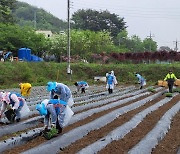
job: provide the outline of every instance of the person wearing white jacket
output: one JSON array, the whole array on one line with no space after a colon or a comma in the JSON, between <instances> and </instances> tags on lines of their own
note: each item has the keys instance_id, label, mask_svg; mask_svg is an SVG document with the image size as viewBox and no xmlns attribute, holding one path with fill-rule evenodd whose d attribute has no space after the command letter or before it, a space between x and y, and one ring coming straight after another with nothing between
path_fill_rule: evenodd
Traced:
<instances>
[{"instance_id":1,"label":"person wearing white jacket","mask_svg":"<svg viewBox=\"0 0 180 154\"><path fill-rule=\"evenodd\" d=\"M111 73L106 74L107 79L107 83L106 87L108 90L109 94L113 93L114 86L118 84L117 81L115 74L114 76L114 71L109 72Z\"/></svg>"}]
</instances>

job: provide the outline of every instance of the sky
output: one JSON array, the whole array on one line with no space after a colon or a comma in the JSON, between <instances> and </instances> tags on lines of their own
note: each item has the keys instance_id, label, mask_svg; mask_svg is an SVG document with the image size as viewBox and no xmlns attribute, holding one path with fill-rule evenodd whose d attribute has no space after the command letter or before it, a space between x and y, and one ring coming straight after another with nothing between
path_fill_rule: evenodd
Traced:
<instances>
[{"instance_id":1,"label":"sky","mask_svg":"<svg viewBox=\"0 0 180 154\"><path fill-rule=\"evenodd\" d=\"M177 46L179 52L180 48L180 0L70 0L70 13L71 15L79 9L91 9L95 10L100 11L108 10L110 13L114 13L120 17L123 17L126 24L129 38L133 35L137 35L142 41L146 38L151 36L153 40L157 42L158 48L162 46L167 46L173 49ZM67 4L68 0L17 0L19 1L28 3L39 8L42 8L62 20L67 20Z\"/></svg>"}]
</instances>

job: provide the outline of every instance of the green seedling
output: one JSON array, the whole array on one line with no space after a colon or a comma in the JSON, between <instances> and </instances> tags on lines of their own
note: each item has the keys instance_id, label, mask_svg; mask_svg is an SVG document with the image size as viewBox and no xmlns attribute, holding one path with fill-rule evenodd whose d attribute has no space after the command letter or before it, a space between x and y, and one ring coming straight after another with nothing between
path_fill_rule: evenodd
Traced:
<instances>
[{"instance_id":1,"label":"green seedling","mask_svg":"<svg viewBox=\"0 0 180 154\"><path fill-rule=\"evenodd\" d=\"M58 132L59 131L55 128L52 128L51 130L45 133L44 132L44 137L49 140L50 139L57 136Z\"/></svg>"},{"instance_id":2,"label":"green seedling","mask_svg":"<svg viewBox=\"0 0 180 154\"><path fill-rule=\"evenodd\" d=\"M180 87L173 89L173 92L179 92L180 94Z\"/></svg>"},{"instance_id":3,"label":"green seedling","mask_svg":"<svg viewBox=\"0 0 180 154\"><path fill-rule=\"evenodd\" d=\"M172 97L172 93L165 93L165 96L168 97Z\"/></svg>"},{"instance_id":4,"label":"green seedling","mask_svg":"<svg viewBox=\"0 0 180 154\"><path fill-rule=\"evenodd\" d=\"M152 87L149 87L148 90L149 91L154 93L155 91L156 90Z\"/></svg>"}]
</instances>

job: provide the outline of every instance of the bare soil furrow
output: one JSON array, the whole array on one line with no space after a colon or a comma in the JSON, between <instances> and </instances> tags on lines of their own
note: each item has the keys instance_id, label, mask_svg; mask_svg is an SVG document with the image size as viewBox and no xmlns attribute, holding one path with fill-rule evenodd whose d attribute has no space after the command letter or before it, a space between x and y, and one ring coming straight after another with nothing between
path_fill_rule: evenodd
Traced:
<instances>
[{"instance_id":1,"label":"bare soil furrow","mask_svg":"<svg viewBox=\"0 0 180 154\"><path fill-rule=\"evenodd\" d=\"M75 123L70 125L65 128L64 127L63 133L65 133L69 131L70 131L75 128L86 124L104 115L109 113L118 108L120 108L127 105L132 104L132 103L143 99L149 96L150 96L154 94L150 94L148 95L139 97L139 98L133 100L128 102L128 103L117 106L108 110L102 112L96 113L89 117ZM13 148L12 149L5 152L6 153L11 154L11 153L13 154L15 150L17 153L18 154L20 152L30 149L33 147L37 146L46 141L43 137L40 136L38 137L33 140L28 142L27 144Z\"/></svg>"},{"instance_id":2,"label":"bare soil furrow","mask_svg":"<svg viewBox=\"0 0 180 154\"><path fill-rule=\"evenodd\" d=\"M36 137L21 145L15 147L11 146L9 150L4 151L3 154L15 154L26 153L34 154L34 152L38 154L43 151L44 154L49 153L55 154L58 150L62 154L74 154L80 152L86 148L88 154L95 154L96 152L93 153L92 146L87 146L94 144L96 149L98 145L98 150L96 150L98 154L110 154L108 153L117 154L125 154L134 147L149 134L151 135L152 130L157 130L156 125L165 113L174 106L175 112L171 109L171 113L177 113L172 119L171 127L163 139L159 141L158 145L153 149L152 154L176 154L180 146L180 132L179 123L180 113L178 112L179 106L180 94L176 94L173 98L167 98L162 94L165 92L165 88L158 87L154 93L147 92L146 88L141 90L133 88L128 91L128 87L116 87L113 94L110 95L105 91L104 86L94 86L89 89L86 94L75 94L76 103L73 108L75 114L69 123L69 125L64 128L62 133L58 137L48 141L43 137L41 136ZM42 128L42 119L35 127L27 128L15 134L12 133L2 136L0 141L7 139L20 134L21 132L36 128ZM40 100L39 99L47 96L45 89L43 97L42 88L41 89L41 96L36 95L28 99L31 102ZM126 126L131 120L135 123L132 125ZM140 117L138 121L133 121L137 115ZM126 134L122 135L121 127L125 130ZM23 120L35 117L38 115L32 115L31 117L25 118ZM49 145L52 143L56 145L51 149ZM0 123L1 128L7 127L5 125ZM143 143L139 149L142 150L145 144ZM115 138L111 138L112 131L113 131ZM121 139L117 140L117 133ZM4 146L2 151L9 147ZM171 118L169 118L169 123L170 125ZM32 107L34 113L34 104ZM166 127L168 131L169 125ZM161 124L159 128L163 127ZM105 137L108 136L109 140ZM166 117L164 123L166 123ZM116 140L112 141L112 139L116 139ZM105 146L100 146L101 144ZM158 133L158 135L162 133Z\"/></svg>"},{"instance_id":3,"label":"bare soil furrow","mask_svg":"<svg viewBox=\"0 0 180 154\"><path fill-rule=\"evenodd\" d=\"M117 127L123 124L128 121L136 114L152 105L164 98L164 96L162 96L158 98L153 100L142 106L123 115L118 118L112 122L105 126L99 129L100 130L91 131L88 135L72 144L64 149L63 150L61 153L75 153L79 151L81 149L85 147L90 144L91 144L104 136L105 136L111 131Z\"/></svg>"},{"instance_id":4,"label":"bare soil furrow","mask_svg":"<svg viewBox=\"0 0 180 154\"><path fill-rule=\"evenodd\" d=\"M166 154L177 154L178 150L180 146L180 112L178 112L178 114L172 119L172 123L170 128L171 128L167 134L161 142L160 141L154 150L153 148L152 154L157 154L161 153Z\"/></svg>"},{"instance_id":5,"label":"bare soil furrow","mask_svg":"<svg viewBox=\"0 0 180 154\"><path fill-rule=\"evenodd\" d=\"M156 124L165 112L170 108L177 103L180 98L180 95L179 95L175 97L170 101L170 102L164 105L157 110L153 112L149 115L134 129L124 137L123 138L123 139L116 141L114 141L98 153L101 154L106 154L110 152L113 153L121 153L119 154L127 153L129 149L130 149L134 146L150 131Z\"/></svg>"}]
</instances>

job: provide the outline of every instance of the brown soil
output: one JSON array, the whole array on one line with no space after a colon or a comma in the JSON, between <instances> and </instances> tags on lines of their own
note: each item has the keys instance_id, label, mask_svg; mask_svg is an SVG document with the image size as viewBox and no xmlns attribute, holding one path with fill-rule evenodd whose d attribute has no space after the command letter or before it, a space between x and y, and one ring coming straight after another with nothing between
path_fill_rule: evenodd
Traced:
<instances>
[{"instance_id":1,"label":"brown soil","mask_svg":"<svg viewBox=\"0 0 180 154\"><path fill-rule=\"evenodd\" d=\"M166 154L177 154L177 151L180 146L180 112L178 112L178 113L172 120L171 128L170 130L164 138L156 147L152 152L152 154L157 154L161 153Z\"/></svg>"},{"instance_id":2,"label":"brown soil","mask_svg":"<svg viewBox=\"0 0 180 154\"><path fill-rule=\"evenodd\" d=\"M112 143L98 153L102 154L106 154L110 152L113 153L125 153L140 141L149 131L153 129L153 128L161 117L164 115L167 110L177 103L177 99L178 101L180 99L180 95L174 98L168 103L164 105L157 110L153 112L149 115L134 129L129 133L121 140L112 142Z\"/></svg>"},{"instance_id":3,"label":"brown soil","mask_svg":"<svg viewBox=\"0 0 180 154\"><path fill-rule=\"evenodd\" d=\"M142 139L144 135L146 135L155 125L165 112L180 100L180 93L178 96L174 97L171 101L166 104L162 106L157 110L148 115L141 123L121 140L115 141L108 145L102 150L99 153L107 154L106 153L124 154ZM125 114L124 114L107 125L97 130L89 132L88 135L79 140L78 140L69 146L65 148L60 152L63 153L74 154L83 148L108 134L109 132L123 124L128 121L136 114L140 112L154 104L164 98L166 96L160 96L160 97L151 101L140 107ZM171 128L167 135L153 151L153 153L157 154L162 153L176 153L179 145L180 145L180 133L178 125L179 123L180 113L174 117L173 120ZM102 112L97 113L85 119L68 126L64 128L63 133L65 133L75 128L90 122L116 109L130 104L134 102L142 99L148 96L144 96L132 101L131 101L127 103ZM19 146L5 152L5 154L17 154L21 152L36 146L46 141L43 137L37 137L23 146Z\"/></svg>"},{"instance_id":4,"label":"brown soil","mask_svg":"<svg viewBox=\"0 0 180 154\"><path fill-rule=\"evenodd\" d=\"M147 96L143 96L138 98L139 99L135 99L125 104L120 105L111 109L104 111L94 114L91 116L73 124L68 126L65 129L64 127L63 133L65 133L75 128L88 123L100 117L101 116L102 116L116 109L130 104L134 102L135 101L137 101L147 97L148 96L149 96L148 94ZM16 150L17 154L23 151L27 150L40 144L46 141L47 140L43 139L45 138L40 136L34 139L35 140L30 141L25 145L19 146L14 148L10 150L8 150L4 153L7 154L14 154L14 150L15 152Z\"/></svg>"}]
</instances>

